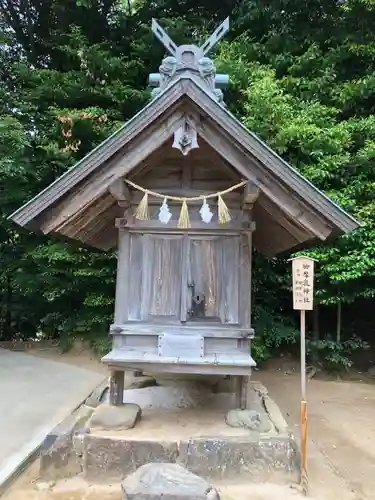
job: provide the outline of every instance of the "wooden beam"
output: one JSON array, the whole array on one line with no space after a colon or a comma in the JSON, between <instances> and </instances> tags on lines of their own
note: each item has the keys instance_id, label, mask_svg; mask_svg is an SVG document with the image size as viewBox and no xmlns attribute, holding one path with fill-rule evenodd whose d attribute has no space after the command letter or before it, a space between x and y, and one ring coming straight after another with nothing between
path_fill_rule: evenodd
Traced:
<instances>
[{"instance_id":1,"label":"wooden beam","mask_svg":"<svg viewBox=\"0 0 375 500\"><path fill-rule=\"evenodd\" d=\"M260 200L254 205L253 212L254 210L253 216L256 221L257 225L256 229L253 234L253 244L255 248L267 257L273 257L280 252L287 250L301 244L300 240L294 236L281 225L260 205ZM307 232L306 232L302 243L312 238Z\"/></svg>"},{"instance_id":2,"label":"wooden beam","mask_svg":"<svg viewBox=\"0 0 375 500\"><path fill-rule=\"evenodd\" d=\"M128 207L131 202L131 193L123 178L117 178L113 183L109 185L108 190L113 197L118 203L121 207Z\"/></svg>"},{"instance_id":3,"label":"wooden beam","mask_svg":"<svg viewBox=\"0 0 375 500\"><path fill-rule=\"evenodd\" d=\"M96 212L90 211L86 215L85 219L82 218L79 225L73 220L70 224L65 226L60 232L71 238L76 238L79 236L80 239L85 238L90 238L96 233L96 229L99 225L102 230L111 222L112 227L115 227L115 220L117 216L121 215L121 210L118 206L114 204L110 196L107 197L111 199L112 203L106 207L102 206L103 210Z\"/></svg>"},{"instance_id":4,"label":"wooden beam","mask_svg":"<svg viewBox=\"0 0 375 500\"><path fill-rule=\"evenodd\" d=\"M310 231L308 231L297 223L293 223L288 219L280 208L274 203L264 196L261 196L258 201L260 207L272 218L294 238L296 242L300 241L304 241L314 236Z\"/></svg>"},{"instance_id":5,"label":"wooden beam","mask_svg":"<svg viewBox=\"0 0 375 500\"><path fill-rule=\"evenodd\" d=\"M243 201L243 203L253 205L256 201L258 198L260 191L259 186L258 186L254 183L250 181L244 186Z\"/></svg>"},{"instance_id":6,"label":"wooden beam","mask_svg":"<svg viewBox=\"0 0 375 500\"><path fill-rule=\"evenodd\" d=\"M192 172L192 166L191 162L187 161L186 162L187 158L185 156L184 161L182 159L182 183L181 187L187 189L191 188Z\"/></svg>"},{"instance_id":7,"label":"wooden beam","mask_svg":"<svg viewBox=\"0 0 375 500\"><path fill-rule=\"evenodd\" d=\"M129 274L130 258L130 240L129 231L121 227L118 231L118 243L117 262L116 285L115 308L114 321L118 324L124 323L128 320L129 298L130 272Z\"/></svg>"},{"instance_id":8,"label":"wooden beam","mask_svg":"<svg viewBox=\"0 0 375 500\"><path fill-rule=\"evenodd\" d=\"M73 216L54 229L55 232L61 232L73 238L90 224L91 221L96 220L108 209L114 205L113 198L109 195L108 195L101 198L95 203L88 207L84 212L77 214L77 216Z\"/></svg>"}]
</instances>

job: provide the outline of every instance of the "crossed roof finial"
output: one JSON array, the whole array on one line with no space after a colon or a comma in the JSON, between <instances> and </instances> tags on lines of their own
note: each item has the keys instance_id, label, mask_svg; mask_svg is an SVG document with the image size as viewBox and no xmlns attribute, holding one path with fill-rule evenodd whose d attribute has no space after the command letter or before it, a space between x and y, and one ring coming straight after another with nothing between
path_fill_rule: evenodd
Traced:
<instances>
[{"instance_id":1,"label":"crossed roof finial","mask_svg":"<svg viewBox=\"0 0 375 500\"><path fill-rule=\"evenodd\" d=\"M158 73L150 75L149 80L150 85L154 88L151 96L155 97L163 90L181 73L189 73L200 80L207 90L211 92L220 103L223 99L222 88L225 88L229 80L228 75L217 75L214 64L210 58L206 55L226 34L229 30L229 16L220 25L211 35L204 44L199 47L195 45L177 45L155 19L152 20L152 30L155 35L164 46L170 55L164 58Z\"/></svg>"},{"instance_id":2,"label":"crossed roof finial","mask_svg":"<svg viewBox=\"0 0 375 500\"><path fill-rule=\"evenodd\" d=\"M229 30L229 17L227 17L220 25L211 35L208 39L200 48L202 55L206 55L226 34ZM164 46L171 55L174 56L176 55L178 47L169 36L167 33L159 24L155 19L152 19L152 30L154 34Z\"/></svg>"}]
</instances>

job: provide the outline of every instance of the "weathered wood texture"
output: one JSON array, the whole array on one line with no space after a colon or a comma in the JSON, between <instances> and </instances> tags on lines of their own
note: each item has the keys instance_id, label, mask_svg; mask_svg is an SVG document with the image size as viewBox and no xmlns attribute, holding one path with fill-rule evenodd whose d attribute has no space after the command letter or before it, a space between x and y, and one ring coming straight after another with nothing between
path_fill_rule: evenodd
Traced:
<instances>
[{"instance_id":1,"label":"weathered wood texture","mask_svg":"<svg viewBox=\"0 0 375 500\"><path fill-rule=\"evenodd\" d=\"M164 332L174 331L176 334L187 335L202 332L205 338L214 337L219 338L252 339L254 336L254 330L251 328L244 328L240 326L226 325L215 323L179 323L175 324L163 323L160 324L156 323L138 322L130 321L124 324L116 324L112 325L110 330L112 335L117 336L130 336L137 335L156 336Z\"/></svg>"},{"instance_id":2,"label":"weathered wood texture","mask_svg":"<svg viewBox=\"0 0 375 500\"><path fill-rule=\"evenodd\" d=\"M119 258L122 254L124 259L119 262L117 282L116 311L116 323L122 323L127 320L136 321L160 320L177 322L195 320L188 312L188 304L192 305L193 295L201 295L204 306L204 317L199 319L215 320L223 324L240 324L239 302L241 269L240 254L249 263L249 257L244 254L251 251L247 246L240 250L240 236L190 236L163 234L136 234L130 233L129 253L120 247ZM126 241L127 233L125 229L121 229L121 241ZM249 301L240 301L244 308L249 308ZM248 282L246 285L250 286L249 268L246 266ZM247 313L243 310L242 317L246 318ZM187 287L191 289L190 296L186 291ZM243 284L243 292L248 297L245 288ZM186 281L181 280L185 276Z\"/></svg>"},{"instance_id":3,"label":"weathered wood texture","mask_svg":"<svg viewBox=\"0 0 375 500\"><path fill-rule=\"evenodd\" d=\"M162 317L166 320L170 319L180 320L181 295L182 251L182 236L156 235L143 235L131 234L130 253L130 260L127 266L130 270L130 276L129 283L131 287L128 320L145 320L155 317Z\"/></svg>"},{"instance_id":4,"label":"weathered wood texture","mask_svg":"<svg viewBox=\"0 0 375 500\"><path fill-rule=\"evenodd\" d=\"M109 383L109 396L110 404L118 406L123 403L124 379L125 374L123 370L115 370L111 372Z\"/></svg>"},{"instance_id":5,"label":"weathered wood texture","mask_svg":"<svg viewBox=\"0 0 375 500\"><path fill-rule=\"evenodd\" d=\"M250 374L246 375L240 376L235 377L235 402L236 408L243 410L249 409L249 390Z\"/></svg>"},{"instance_id":6,"label":"weathered wood texture","mask_svg":"<svg viewBox=\"0 0 375 500\"><path fill-rule=\"evenodd\" d=\"M201 238L195 237L190 239L190 280L194 285L196 294L201 293L204 297L206 309L206 317L211 318L216 318L224 324L237 324L239 320L238 302L239 294L239 237L206 237L202 236Z\"/></svg>"},{"instance_id":7,"label":"weathered wood texture","mask_svg":"<svg viewBox=\"0 0 375 500\"><path fill-rule=\"evenodd\" d=\"M175 357L165 358L158 356L158 354L132 349L119 349L110 351L101 361L112 369L125 369L138 370L152 372L158 372L181 373L229 375L245 375L249 376L251 372L251 367L255 366L255 362L248 353L247 357L240 353L226 354L217 353L209 354L205 354L203 358L191 359L183 359Z\"/></svg>"},{"instance_id":8,"label":"weathered wood texture","mask_svg":"<svg viewBox=\"0 0 375 500\"><path fill-rule=\"evenodd\" d=\"M117 265L116 284L115 309L115 323L121 323L128 320L129 312L129 304L131 295L131 291L129 286L131 277L129 263L130 243L129 232L124 229L120 229L118 239Z\"/></svg>"},{"instance_id":9,"label":"weathered wood texture","mask_svg":"<svg viewBox=\"0 0 375 500\"><path fill-rule=\"evenodd\" d=\"M103 360L111 366L123 366L129 369L140 369L147 364L164 364L157 369L171 371L170 363L177 363L176 370L187 373L200 373L198 366L202 367L204 373L221 373L242 374L254 364L250 354L250 340L253 334L250 324L250 261L251 243L246 234L225 235L152 233L128 233L128 229L120 228L120 243L125 241L125 233L129 238L129 252L118 252L126 259L119 264L118 280L128 272L128 289L125 293L121 284L117 283L116 316L122 318L122 324L117 322L112 328L114 350ZM122 297L129 302L126 308L121 306ZM119 315L128 310L127 321ZM239 298L243 290L244 298Z\"/></svg>"},{"instance_id":10,"label":"weathered wood texture","mask_svg":"<svg viewBox=\"0 0 375 500\"><path fill-rule=\"evenodd\" d=\"M123 176L132 173L137 177L143 174L145 183L149 180L153 187L166 188L189 184L191 188L216 190L219 185L225 188L240 176L253 182L259 189L259 197L254 206L254 219L270 230L256 233L253 244L262 252L272 255L305 242L317 239L325 240L329 235L343 233L358 227L358 223L320 192L254 135L245 128L207 93L193 77L182 76L125 126L38 196L12 215L13 220L22 225L48 233L60 233L99 248L108 248L115 239L104 234L111 225L111 218L105 214L113 212L119 193L114 191L114 182ZM169 158L163 157L162 146L170 148L171 138L184 119L186 113L192 114L197 125L199 149L190 151L195 164L190 168L185 164L176 164L173 156ZM163 169L169 170L166 176L155 166L155 162L164 163ZM105 225L95 222L105 219ZM93 222L94 230L89 229Z\"/></svg>"}]
</instances>

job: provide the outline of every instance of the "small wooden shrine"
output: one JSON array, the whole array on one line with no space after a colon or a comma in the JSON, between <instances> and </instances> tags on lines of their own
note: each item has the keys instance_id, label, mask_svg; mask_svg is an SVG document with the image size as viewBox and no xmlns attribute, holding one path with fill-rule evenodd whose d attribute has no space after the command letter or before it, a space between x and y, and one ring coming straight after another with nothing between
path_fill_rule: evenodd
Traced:
<instances>
[{"instance_id":1,"label":"small wooden shrine","mask_svg":"<svg viewBox=\"0 0 375 500\"><path fill-rule=\"evenodd\" d=\"M152 29L169 53L162 63L158 74L151 74L152 98L149 104L120 129L37 196L10 216L19 225L51 235L58 234L98 249L107 250L118 246L118 264L114 322L111 328L114 349L102 359L112 370L112 403L121 404L124 370L137 371L233 375L238 379L238 405L246 406L246 384L255 363L251 356L251 340L254 334L251 319L251 256L253 247L270 258L279 253L350 231L358 226L357 222L335 204L240 123L225 107L222 94L229 77L216 73L213 61L206 54L228 30L229 22L227 18L203 46L185 45L177 46L154 20Z\"/></svg>"}]
</instances>

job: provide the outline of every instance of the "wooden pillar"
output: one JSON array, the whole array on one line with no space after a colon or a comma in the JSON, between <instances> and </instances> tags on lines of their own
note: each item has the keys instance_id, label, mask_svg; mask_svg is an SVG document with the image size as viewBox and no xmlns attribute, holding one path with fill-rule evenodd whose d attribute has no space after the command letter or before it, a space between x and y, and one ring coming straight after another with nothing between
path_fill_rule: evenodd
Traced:
<instances>
[{"instance_id":1,"label":"wooden pillar","mask_svg":"<svg viewBox=\"0 0 375 500\"><path fill-rule=\"evenodd\" d=\"M110 378L109 389L109 396L110 404L113 405L118 406L123 404L124 379L124 371L115 370L111 372Z\"/></svg>"},{"instance_id":2,"label":"wooden pillar","mask_svg":"<svg viewBox=\"0 0 375 500\"><path fill-rule=\"evenodd\" d=\"M249 403L248 398L249 384L250 376L236 376L235 381L235 403L236 409L242 409L240 410L248 409L248 405Z\"/></svg>"},{"instance_id":3,"label":"wooden pillar","mask_svg":"<svg viewBox=\"0 0 375 500\"><path fill-rule=\"evenodd\" d=\"M119 227L118 232L118 242L117 263L116 284L115 309L114 320L115 324L122 324L128 320L128 298L129 276L129 257L130 243L129 232L126 228Z\"/></svg>"},{"instance_id":4,"label":"wooden pillar","mask_svg":"<svg viewBox=\"0 0 375 500\"><path fill-rule=\"evenodd\" d=\"M118 227L118 243L117 266L114 323L118 325L125 323L128 319L128 304L129 278L130 241L129 229L121 227L121 223ZM110 395L110 403L114 405L121 405L123 402L123 394L124 388L130 385L133 381L136 373L131 370L125 370L121 371L115 371L111 374Z\"/></svg>"}]
</instances>

